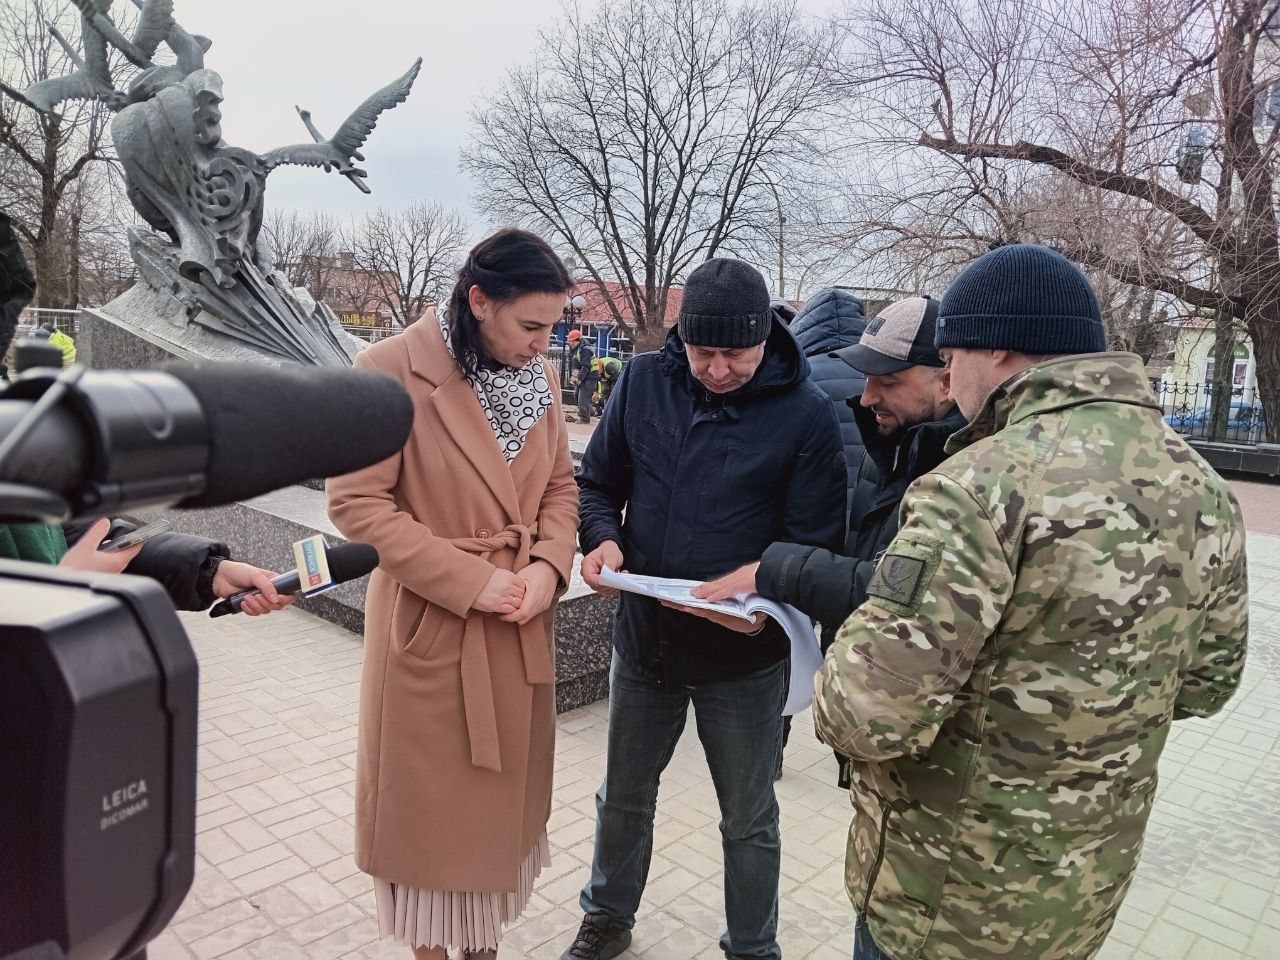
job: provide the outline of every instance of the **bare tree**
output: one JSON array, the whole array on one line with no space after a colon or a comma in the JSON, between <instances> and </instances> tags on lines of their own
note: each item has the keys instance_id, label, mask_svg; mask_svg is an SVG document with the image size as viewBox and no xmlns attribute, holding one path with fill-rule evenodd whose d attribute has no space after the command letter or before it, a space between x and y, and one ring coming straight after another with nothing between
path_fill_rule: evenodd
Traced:
<instances>
[{"instance_id":1,"label":"bare tree","mask_svg":"<svg viewBox=\"0 0 1280 960\"><path fill-rule=\"evenodd\" d=\"M19 236L30 248L37 281L36 303L42 306L67 308L77 306L79 249L85 217L100 197L77 189L77 181L94 165L109 163L112 156L107 129L111 115L103 104L94 100L66 102L59 113L42 114L0 93L0 202L10 213ZM15 90L69 71L70 55L55 35L55 29L74 50L79 30L79 13L70 2L47 3L35 0L31 3L0 6L0 80Z\"/></svg>"},{"instance_id":2,"label":"bare tree","mask_svg":"<svg viewBox=\"0 0 1280 960\"><path fill-rule=\"evenodd\" d=\"M739 6L720 0L606 0L589 20L573 5L541 37L532 66L511 71L500 90L475 113L472 145L463 153L463 165L476 176L479 204L497 219L520 222L555 235L595 282L620 281L626 292L625 308L608 298L618 323L635 328L639 340L662 329L668 288L702 258L745 248L778 225L777 211L794 189L818 134L818 109L833 96L824 72L839 42L830 26L808 24L792 3L774 0Z\"/></svg>"},{"instance_id":3,"label":"bare tree","mask_svg":"<svg viewBox=\"0 0 1280 960\"><path fill-rule=\"evenodd\" d=\"M1275 54L1275 0L1069 0L864 0L851 7L846 22L858 50L844 79L864 107L862 119L883 145L925 147L902 160L928 172L925 189L891 191L895 201L876 225L882 237L907 236L923 221L958 255L987 239L1041 239L1126 287L1153 291L1215 316L1219 355L1229 355L1239 325L1249 332L1258 361L1259 386L1266 409L1280 411L1280 248L1274 204L1280 112L1273 109L1280 57ZM1159 310L1138 297L1128 314L1141 318Z\"/></svg>"},{"instance_id":4,"label":"bare tree","mask_svg":"<svg viewBox=\"0 0 1280 960\"><path fill-rule=\"evenodd\" d=\"M330 214L317 211L306 214L272 209L265 214L262 228L272 247L275 268L284 273L292 286L305 288L316 300L327 300L339 273L344 267L341 255L345 238L343 225ZM349 262L344 268L351 270Z\"/></svg>"},{"instance_id":5,"label":"bare tree","mask_svg":"<svg viewBox=\"0 0 1280 960\"><path fill-rule=\"evenodd\" d=\"M429 307L437 303L449 287L467 241L468 231L460 214L440 204L418 201L398 210L380 209L356 222L351 231L346 245L353 254L354 266L369 277L378 300L402 327L412 323Z\"/></svg>"},{"instance_id":6,"label":"bare tree","mask_svg":"<svg viewBox=\"0 0 1280 960\"><path fill-rule=\"evenodd\" d=\"M140 223L124 193L124 183L115 164L95 163L86 168L65 193L58 215L54 236L54 246L59 253L58 274L64 279L67 303L83 306L100 306L123 293L136 278L136 269L129 252L127 229Z\"/></svg>"}]
</instances>

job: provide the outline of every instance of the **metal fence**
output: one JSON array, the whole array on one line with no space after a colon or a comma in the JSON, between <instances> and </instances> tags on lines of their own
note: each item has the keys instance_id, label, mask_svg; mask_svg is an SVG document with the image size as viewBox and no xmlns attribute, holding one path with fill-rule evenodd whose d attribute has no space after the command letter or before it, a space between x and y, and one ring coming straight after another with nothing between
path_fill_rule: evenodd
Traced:
<instances>
[{"instance_id":1,"label":"metal fence","mask_svg":"<svg viewBox=\"0 0 1280 960\"><path fill-rule=\"evenodd\" d=\"M12 370L14 344L30 335L40 326L46 323L51 323L59 330L68 334L74 339L78 331L77 321L78 311L46 308L24 308L19 315L15 332L0 362Z\"/></svg>"},{"instance_id":2,"label":"metal fence","mask_svg":"<svg viewBox=\"0 0 1280 960\"><path fill-rule=\"evenodd\" d=\"M1215 397L1220 390L1214 383L1171 383L1153 379L1152 387L1165 412L1164 421L1185 438L1250 445L1266 441L1266 420L1261 401L1253 389L1235 387L1221 398L1227 408L1225 425L1215 437L1213 417Z\"/></svg>"},{"instance_id":3,"label":"metal fence","mask_svg":"<svg viewBox=\"0 0 1280 960\"><path fill-rule=\"evenodd\" d=\"M28 335L36 328L46 323L51 323L58 329L70 335L74 339L78 332L77 320L79 311L73 310L27 307L19 313L18 328L15 339Z\"/></svg>"},{"instance_id":4,"label":"metal fence","mask_svg":"<svg viewBox=\"0 0 1280 960\"><path fill-rule=\"evenodd\" d=\"M342 329L353 336L371 343L376 343L383 339L404 332L400 327L377 327L358 325L341 324Z\"/></svg>"}]
</instances>

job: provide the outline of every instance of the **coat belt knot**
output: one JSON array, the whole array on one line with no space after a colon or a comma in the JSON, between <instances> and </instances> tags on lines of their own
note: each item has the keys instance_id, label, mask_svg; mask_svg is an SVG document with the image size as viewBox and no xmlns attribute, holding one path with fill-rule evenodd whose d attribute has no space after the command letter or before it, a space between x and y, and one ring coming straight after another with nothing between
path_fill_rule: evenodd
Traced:
<instances>
[{"instance_id":1,"label":"coat belt knot","mask_svg":"<svg viewBox=\"0 0 1280 960\"><path fill-rule=\"evenodd\" d=\"M461 680L472 762L474 766L501 772L501 764L496 714L485 635L482 619L474 614L466 618L461 653ZM450 542L459 549L486 557L502 549L516 549L516 556L512 569L520 570L529 564L531 550L537 535L537 524L513 524L488 537L456 538ZM517 627L527 682L531 684L554 684L555 678L550 638L546 634L542 616Z\"/></svg>"}]
</instances>

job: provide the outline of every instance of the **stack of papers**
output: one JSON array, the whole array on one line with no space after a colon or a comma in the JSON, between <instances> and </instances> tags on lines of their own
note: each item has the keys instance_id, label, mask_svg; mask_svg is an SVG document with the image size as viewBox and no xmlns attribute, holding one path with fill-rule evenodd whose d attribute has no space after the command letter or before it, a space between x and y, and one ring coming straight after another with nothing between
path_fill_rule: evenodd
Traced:
<instances>
[{"instance_id":1,"label":"stack of papers","mask_svg":"<svg viewBox=\"0 0 1280 960\"><path fill-rule=\"evenodd\" d=\"M814 690L814 678L821 668L823 659L812 620L792 606L769 600L755 593L745 594L719 601L711 601L694 597L690 590L699 585L699 581L652 577L616 572L606 567L602 570L600 581L603 586L681 605L714 611L751 622L757 613L764 613L782 626L790 642L790 675L787 698L782 713L787 716L801 712L811 704Z\"/></svg>"}]
</instances>

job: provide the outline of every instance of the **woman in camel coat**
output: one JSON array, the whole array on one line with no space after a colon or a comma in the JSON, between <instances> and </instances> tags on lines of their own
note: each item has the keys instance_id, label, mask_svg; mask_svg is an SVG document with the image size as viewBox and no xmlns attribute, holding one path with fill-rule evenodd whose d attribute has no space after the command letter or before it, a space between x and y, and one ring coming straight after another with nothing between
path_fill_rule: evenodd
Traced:
<instances>
[{"instance_id":1,"label":"woman in camel coat","mask_svg":"<svg viewBox=\"0 0 1280 960\"><path fill-rule=\"evenodd\" d=\"M368 588L356 786L356 864L374 878L381 931L413 945L416 958L443 958L447 947L474 956L493 956L505 925L514 921L527 904L535 877L549 857L546 830L551 801L555 722L552 626L556 599L568 583L575 550L577 497L557 379L541 358L572 283L559 259L541 239L524 231L504 230L480 243L466 261L444 316L429 315L358 355L355 366L381 372L406 385L416 407L413 433L398 456L328 483L329 516L346 537L375 545L381 558Z\"/></svg>"}]
</instances>

